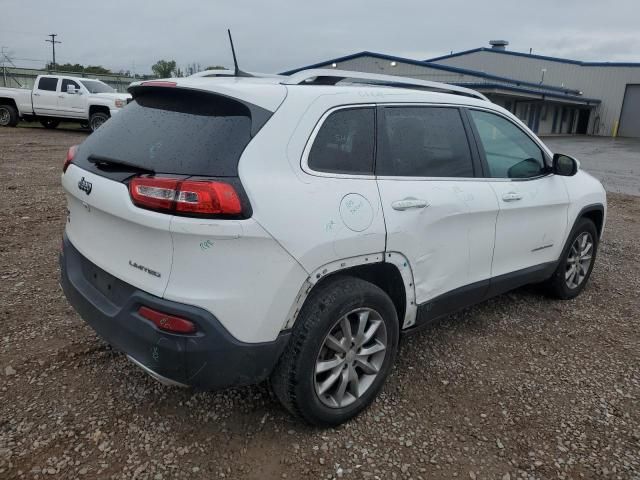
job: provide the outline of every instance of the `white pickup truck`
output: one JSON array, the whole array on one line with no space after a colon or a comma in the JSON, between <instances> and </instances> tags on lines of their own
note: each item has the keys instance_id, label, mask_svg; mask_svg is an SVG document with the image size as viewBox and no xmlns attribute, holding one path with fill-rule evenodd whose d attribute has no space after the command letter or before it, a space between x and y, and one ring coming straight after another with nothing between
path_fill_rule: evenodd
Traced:
<instances>
[{"instance_id":1,"label":"white pickup truck","mask_svg":"<svg viewBox=\"0 0 640 480\"><path fill-rule=\"evenodd\" d=\"M36 78L33 90L14 88L0 88L0 126L16 126L20 119L27 121L40 121L45 128L56 128L61 121L79 122L94 131L127 104L132 95L119 93L111 87L99 80L67 76L49 75L41 75Z\"/></svg>"}]
</instances>

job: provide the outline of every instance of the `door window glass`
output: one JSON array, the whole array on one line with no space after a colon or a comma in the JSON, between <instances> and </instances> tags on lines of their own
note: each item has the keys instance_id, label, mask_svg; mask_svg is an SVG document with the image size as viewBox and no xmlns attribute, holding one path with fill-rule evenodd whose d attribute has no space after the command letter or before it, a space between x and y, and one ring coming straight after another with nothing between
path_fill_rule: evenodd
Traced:
<instances>
[{"instance_id":1,"label":"door window glass","mask_svg":"<svg viewBox=\"0 0 640 480\"><path fill-rule=\"evenodd\" d=\"M455 108L431 107L388 107L384 109L386 130L383 134L383 150L379 158L379 163L376 169L378 175L429 177L473 177L474 173L470 150L459 110Z\"/></svg>"},{"instance_id":2,"label":"door window glass","mask_svg":"<svg viewBox=\"0 0 640 480\"><path fill-rule=\"evenodd\" d=\"M62 92L66 93L69 85L73 86L76 90L79 90L80 88L78 84L72 80L67 79L63 79L62 82L61 88L61 92Z\"/></svg>"},{"instance_id":3,"label":"door window glass","mask_svg":"<svg viewBox=\"0 0 640 480\"><path fill-rule=\"evenodd\" d=\"M546 170L542 151L532 139L513 123L498 115L478 110L469 110L470 114L476 126L489 170L489 176L493 178L530 178L544 174Z\"/></svg>"},{"instance_id":4,"label":"door window glass","mask_svg":"<svg viewBox=\"0 0 640 480\"><path fill-rule=\"evenodd\" d=\"M375 129L375 113L373 108L354 108L335 111L328 116L319 130L309 154L308 164L311 169L323 172L349 174L373 174Z\"/></svg>"},{"instance_id":5,"label":"door window glass","mask_svg":"<svg viewBox=\"0 0 640 480\"><path fill-rule=\"evenodd\" d=\"M56 91L56 87L58 82L58 78L48 77L41 77L38 84L38 89L43 90L52 91Z\"/></svg>"}]
</instances>

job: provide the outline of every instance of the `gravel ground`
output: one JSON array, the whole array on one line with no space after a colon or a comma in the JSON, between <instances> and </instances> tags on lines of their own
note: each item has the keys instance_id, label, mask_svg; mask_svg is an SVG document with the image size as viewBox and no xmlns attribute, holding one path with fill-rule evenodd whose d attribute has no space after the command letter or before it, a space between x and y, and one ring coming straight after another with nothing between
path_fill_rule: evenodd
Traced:
<instances>
[{"instance_id":1,"label":"gravel ground","mask_svg":"<svg viewBox=\"0 0 640 480\"><path fill-rule=\"evenodd\" d=\"M640 242L640 197L611 195L607 231L590 284L578 300L563 302L548 300L532 288L521 289L467 310L403 341L397 366L377 402L359 418L337 429L316 430L295 421L285 413L263 385L214 393L195 393L158 384L100 341L67 304L58 285L57 254L64 222L65 203L58 179L67 147L84 139L82 132L0 128L0 279L0 478L232 479L311 478L447 479L584 478L640 479Z\"/></svg>"},{"instance_id":2,"label":"gravel ground","mask_svg":"<svg viewBox=\"0 0 640 480\"><path fill-rule=\"evenodd\" d=\"M601 181L607 191L633 195L640 195L640 138L621 138L582 136L550 136L542 139L553 152L566 154L576 157L581 162L581 166Z\"/></svg>"}]
</instances>

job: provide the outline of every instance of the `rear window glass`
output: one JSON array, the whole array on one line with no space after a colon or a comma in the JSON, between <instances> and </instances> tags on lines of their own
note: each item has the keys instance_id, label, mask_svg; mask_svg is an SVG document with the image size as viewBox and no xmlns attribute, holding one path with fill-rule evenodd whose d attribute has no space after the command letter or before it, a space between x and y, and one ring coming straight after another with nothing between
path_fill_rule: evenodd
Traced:
<instances>
[{"instance_id":1,"label":"rear window glass","mask_svg":"<svg viewBox=\"0 0 640 480\"><path fill-rule=\"evenodd\" d=\"M74 162L81 167L95 171L89 157L124 163L159 173L214 176L237 176L238 161L244 149L251 139L251 112L245 104L229 98L211 94L181 90L157 90L142 93L95 132L83 143Z\"/></svg>"}]
</instances>

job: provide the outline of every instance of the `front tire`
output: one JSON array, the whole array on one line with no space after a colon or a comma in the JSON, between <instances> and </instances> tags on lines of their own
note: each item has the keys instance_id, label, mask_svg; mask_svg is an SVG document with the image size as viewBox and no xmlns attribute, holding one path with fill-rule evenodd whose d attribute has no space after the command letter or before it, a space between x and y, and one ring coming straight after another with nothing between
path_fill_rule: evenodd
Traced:
<instances>
[{"instance_id":1,"label":"front tire","mask_svg":"<svg viewBox=\"0 0 640 480\"><path fill-rule=\"evenodd\" d=\"M92 132L94 132L101 127L103 123L107 121L110 118L109 115L103 112L94 112L90 117L89 122L89 126Z\"/></svg>"},{"instance_id":2,"label":"front tire","mask_svg":"<svg viewBox=\"0 0 640 480\"><path fill-rule=\"evenodd\" d=\"M40 121L40 122L44 128L49 129L54 129L58 127L60 123L60 121L59 120L49 119L45 119Z\"/></svg>"},{"instance_id":3,"label":"front tire","mask_svg":"<svg viewBox=\"0 0 640 480\"><path fill-rule=\"evenodd\" d=\"M19 120L19 115L17 109L11 105L4 105L0 105L0 126L5 126L14 127L18 124Z\"/></svg>"},{"instance_id":4,"label":"front tire","mask_svg":"<svg viewBox=\"0 0 640 480\"><path fill-rule=\"evenodd\" d=\"M547 290L553 296L560 299L571 299L577 297L584 289L590 277L595 262L598 246L598 234L595 224L589 219L583 218L578 221L566 246L557 268L553 275L546 283Z\"/></svg>"},{"instance_id":5,"label":"front tire","mask_svg":"<svg viewBox=\"0 0 640 480\"><path fill-rule=\"evenodd\" d=\"M296 322L290 341L271 376L271 382L274 393L288 411L311 424L319 426L335 426L352 418L364 410L374 399L391 371L398 348L399 324L394 304L386 293L375 285L355 277L340 276L320 285L311 294L305 303Z\"/></svg>"}]
</instances>

